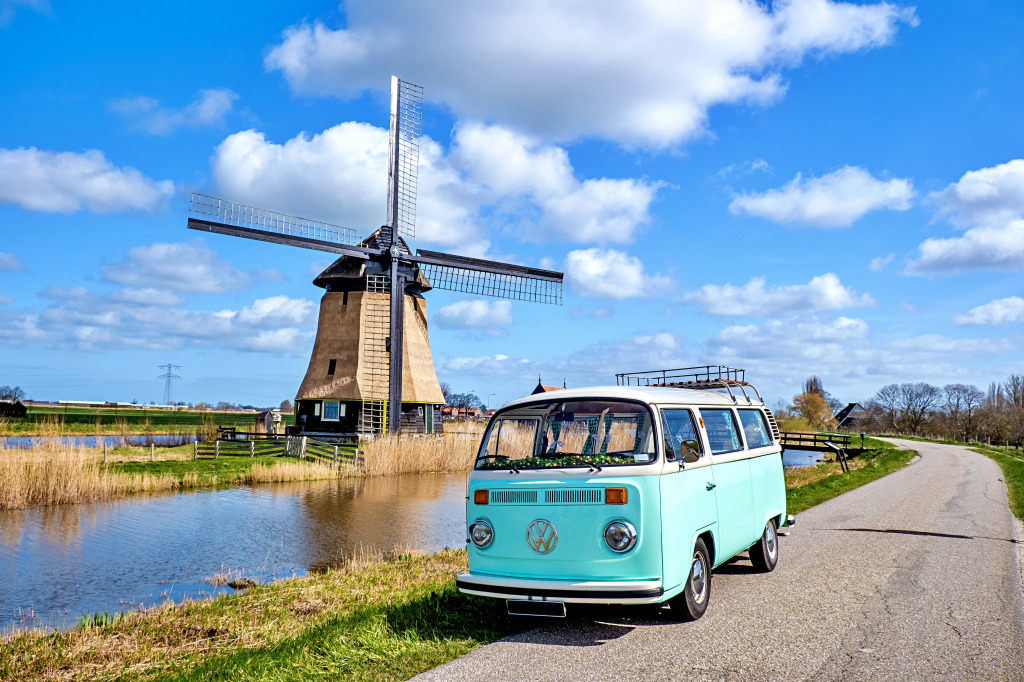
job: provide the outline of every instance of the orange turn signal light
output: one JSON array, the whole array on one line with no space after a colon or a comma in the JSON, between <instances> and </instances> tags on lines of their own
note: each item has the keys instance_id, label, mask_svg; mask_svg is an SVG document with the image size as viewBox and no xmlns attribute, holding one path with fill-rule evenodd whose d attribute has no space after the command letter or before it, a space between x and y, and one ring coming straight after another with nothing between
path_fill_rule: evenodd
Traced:
<instances>
[{"instance_id":1,"label":"orange turn signal light","mask_svg":"<svg viewBox=\"0 0 1024 682\"><path fill-rule=\"evenodd\" d=\"M479 489L474 491L474 504L481 505L487 505L489 501L489 497L488 490L483 489Z\"/></svg>"},{"instance_id":2,"label":"orange turn signal light","mask_svg":"<svg viewBox=\"0 0 1024 682\"><path fill-rule=\"evenodd\" d=\"M605 488L605 504L616 505L625 505L627 502L627 490L624 488Z\"/></svg>"}]
</instances>

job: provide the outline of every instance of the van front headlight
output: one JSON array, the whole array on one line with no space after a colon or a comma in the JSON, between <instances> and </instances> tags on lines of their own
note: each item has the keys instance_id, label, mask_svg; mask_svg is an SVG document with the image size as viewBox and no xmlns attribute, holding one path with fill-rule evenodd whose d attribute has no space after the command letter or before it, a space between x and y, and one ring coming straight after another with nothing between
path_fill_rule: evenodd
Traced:
<instances>
[{"instance_id":1,"label":"van front headlight","mask_svg":"<svg viewBox=\"0 0 1024 682\"><path fill-rule=\"evenodd\" d=\"M489 523L483 519L478 519L469 525L469 535L472 542L481 549L487 547L493 540L494 534L493 529Z\"/></svg>"},{"instance_id":2,"label":"van front headlight","mask_svg":"<svg viewBox=\"0 0 1024 682\"><path fill-rule=\"evenodd\" d=\"M603 535L606 543L611 550L620 553L630 550L636 544L637 534L634 526L627 521L623 520L617 520L610 523L605 527Z\"/></svg>"}]
</instances>

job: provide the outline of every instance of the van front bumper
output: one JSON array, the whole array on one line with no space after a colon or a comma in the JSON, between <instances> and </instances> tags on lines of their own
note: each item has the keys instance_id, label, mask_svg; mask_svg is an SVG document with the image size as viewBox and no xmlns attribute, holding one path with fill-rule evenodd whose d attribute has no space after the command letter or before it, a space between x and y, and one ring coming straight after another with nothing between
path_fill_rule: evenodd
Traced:
<instances>
[{"instance_id":1,"label":"van front bumper","mask_svg":"<svg viewBox=\"0 0 1024 682\"><path fill-rule=\"evenodd\" d=\"M598 603L635 604L656 603L663 600L664 590L661 580L615 581L579 581L528 579L461 573L457 576L456 585L460 592L481 596L509 599L533 599L550 600L571 603Z\"/></svg>"}]
</instances>

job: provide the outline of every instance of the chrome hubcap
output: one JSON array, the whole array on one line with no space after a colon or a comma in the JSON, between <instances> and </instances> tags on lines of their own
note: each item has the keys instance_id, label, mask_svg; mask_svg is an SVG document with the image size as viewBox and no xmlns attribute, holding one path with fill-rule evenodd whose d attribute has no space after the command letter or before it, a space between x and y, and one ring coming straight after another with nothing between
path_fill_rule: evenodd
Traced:
<instances>
[{"instance_id":1,"label":"chrome hubcap","mask_svg":"<svg viewBox=\"0 0 1024 682\"><path fill-rule=\"evenodd\" d=\"M775 558L777 551L777 536L773 526L770 522L766 527L764 535L765 544L768 554L771 559Z\"/></svg>"},{"instance_id":2,"label":"chrome hubcap","mask_svg":"<svg viewBox=\"0 0 1024 682\"><path fill-rule=\"evenodd\" d=\"M698 554L694 556L693 562L691 568L691 574L690 585L694 602L698 604L703 603L707 595L707 589L706 568L704 563L703 556Z\"/></svg>"}]
</instances>

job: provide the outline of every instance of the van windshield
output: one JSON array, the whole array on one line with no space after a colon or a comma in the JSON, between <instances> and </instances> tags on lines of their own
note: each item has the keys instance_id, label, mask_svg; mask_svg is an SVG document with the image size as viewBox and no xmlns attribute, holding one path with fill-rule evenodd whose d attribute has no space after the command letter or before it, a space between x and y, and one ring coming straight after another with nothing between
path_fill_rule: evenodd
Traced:
<instances>
[{"instance_id":1,"label":"van windshield","mask_svg":"<svg viewBox=\"0 0 1024 682\"><path fill-rule=\"evenodd\" d=\"M489 426L476 462L477 469L506 469L564 467L596 467L650 463L656 460L652 414L648 408L638 403L593 400L589 401L552 401L525 406L499 413Z\"/></svg>"}]
</instances>

